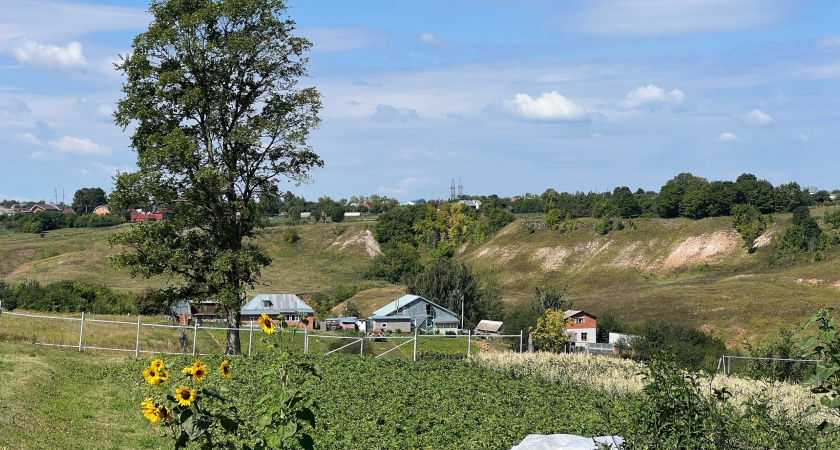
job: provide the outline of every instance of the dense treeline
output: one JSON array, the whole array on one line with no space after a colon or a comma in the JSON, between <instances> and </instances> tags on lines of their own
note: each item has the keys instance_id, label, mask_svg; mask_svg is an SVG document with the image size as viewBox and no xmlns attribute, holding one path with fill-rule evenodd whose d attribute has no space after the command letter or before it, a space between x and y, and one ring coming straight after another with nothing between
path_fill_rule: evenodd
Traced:
<instances>
[{"instance_id":1,"label":"dense treeline","mask_svg":"<svg viewBox=\"0 0 840 450\"><path fill-rule=\"evenodd\" d=\"M22 232L37 233L64 228L78 228L111 226L125 223L128 218L128 213L114 213L103 215L89 214L79 215L45 211L27 215L19 213L9 216L0 215L0 229L17 231Z\"/></svg>"},{"instance_id":2,"label":"dense treeline","mask_svg":"<svg viewBox=\"0 0 840 450\"><path fill-rule=\"evenodd\" d=\"M130 293L119 292L103 285L95 285L77 281L63 281L46 285L42 285L36 281L32 281L14 285L4 282L0 282L0 297L3 303L3 308L8 310L25 309L46 312L86 312L100 314L137 314L137 296Z\"/></svg>"}]
</instances>

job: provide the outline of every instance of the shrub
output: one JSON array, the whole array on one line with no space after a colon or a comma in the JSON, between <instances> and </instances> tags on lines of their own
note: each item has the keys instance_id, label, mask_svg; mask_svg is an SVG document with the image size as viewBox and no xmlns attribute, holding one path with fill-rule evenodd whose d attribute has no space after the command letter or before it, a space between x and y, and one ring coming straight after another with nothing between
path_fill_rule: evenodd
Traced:
<instances>
[{"instance_id":1,"label":"shrub","mask_svg":"<svg viewBox=\"0 0 840 450\"><path fill-rule=\"evenodd\" d=\"M285 242L289 244L293 244L297 242L300 238L297 229L293 228L285 228L283 231L283 238Z\"/></svg>"}]
</instances>

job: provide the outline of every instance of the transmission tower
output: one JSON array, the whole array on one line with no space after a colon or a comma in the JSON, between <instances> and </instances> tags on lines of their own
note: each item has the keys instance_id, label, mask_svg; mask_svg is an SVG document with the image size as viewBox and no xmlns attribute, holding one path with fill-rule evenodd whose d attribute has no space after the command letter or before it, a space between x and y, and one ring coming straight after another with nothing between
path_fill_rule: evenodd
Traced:
<instances>
[{"instance_id":1,"label":"transmission tower","mask_svg":"<svg viewBox=\"0 0 840 450\"><path fill-rule=\"evenodd\" d=\"M458 190L458 196L459 198L463 196L463 185L460 177L459 179Z\"/></svg>"},{"instance_id":2,"label":"transmission tower","mask_svg":"<svg viewBox=\"0 0 840 450\"><path fill-rule=\"evenodd\" d=\"M454 177L452 180L450 191L450 200L455 200L456 196L456 188L454 180Z\"/></svg>"}]
</instances>

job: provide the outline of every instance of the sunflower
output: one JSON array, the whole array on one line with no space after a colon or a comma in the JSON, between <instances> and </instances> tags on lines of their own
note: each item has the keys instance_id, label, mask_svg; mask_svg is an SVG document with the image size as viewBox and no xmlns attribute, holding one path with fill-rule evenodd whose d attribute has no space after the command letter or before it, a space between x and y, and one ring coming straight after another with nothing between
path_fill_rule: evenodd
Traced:
<instances>
[{"instance_id":1,"label":"sunflower","mask_svg":"<svg viewBox=\"0 0 840 450\"><path fill-rule=\"evenodd\" d=\"M155 410L155 406L154 402L152 398L147 398L142 402L141 403L141 409L144 414L147 418L149 413Z\"/></svg>"},{"instance_id":2,"label":"sunflower","mask_svg":"<svg viewBox=\"0 0 840 450\"><path fill-rule=\"evenodd\" d=\"M267 334L272 334L274 331L274 324L271 318L267 314L263 313L258 320L259 325L262 327L263 331Z\"/></svg>"},{"instance_id":3,"label":"sunflower","mask_svg":"<svg viewBox=\"0 0 840 450\"><path fill-rule=\"evenodd\" d=\"M150 366L153 370L158 371L164 368L164 362L160 359L156 359L154 360L153 360Z\"/></svg>"},{"instance_id":4,"label":"sunflower","mask_svg":"<svg viewBox=\"0 0 840 450\"><path fill-rule=\"evenodd\" d=\"M192 377L192 381L196 382L201 381L205 378L207 374L206 369L206 365L203 364L197 359L193 366L189 367L183 369L182 372Z\"/></svg>"},{"instance_id":5,"label":"sunflower","mask_svg":"<svg viewBox=\"0 0 840 450\"><path fill-rule=\"evenodd\" d=\"M144 402L141 403L144 415L151 423L158 424L161 420L170 421L172 420L171 411L165 406L159 403L154 403L151 398L147 398Z\"/></svg>"},{"instance_id":6,"label":"sunflower","mask_svg":"<svg viewBox=\"0 0 840 450\"><path fill-rule=\"evenodd\" d=\"M180 406L189 406L195 399L195 392L194 390L184 386L182 386L175 390L175 397L178 402Z\"/></svg>"},{"instance_id":7,"label":"sunflower","mask_svg":"<svg viewBox=\"0 0 840 450\"><path fill-rule=\"evenodd\" d=\"M220 368L221 373L224 378L228 378L230 375L231 370L230 363L226 360L221 363Z\"/></svg>"},{"instance_id":8,"label":"sunflower","mask_svg":"<svg viewBox=\"0 0 840 450\"><path fill-rule=\"evenodd\" d=\"M169 378L169 374L166 370L162 369L158 372L158 377L159 377L161 381L165 381Z\"/></svg>"},{"instance_id":9,"label":"sunflower","mask_svg":"<svg viewBox=\"0 0 840 450\"><path fill-rule=\"evenodd\" d=\"M143 370L143 375L146 381L150 384L156 387L160 387L162 379L158 371L152 367L149 367ZM168 374L165 375L168 377Z\"/></svg>"}]
</instances>

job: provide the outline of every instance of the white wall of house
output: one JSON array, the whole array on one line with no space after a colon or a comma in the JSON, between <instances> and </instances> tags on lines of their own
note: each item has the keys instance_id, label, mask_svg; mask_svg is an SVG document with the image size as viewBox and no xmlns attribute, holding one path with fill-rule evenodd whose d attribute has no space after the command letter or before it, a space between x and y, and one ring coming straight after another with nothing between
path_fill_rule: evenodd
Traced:
<instances>
[{"instance_id":1,"label":"white wall of house","mask_svg":"<svg viewBox=\"0 0 840 450\"><path fill-rule=\"evenodd\" d=\"M579 342L592 343L596 343L596 328L578 328L567 330L567 334L570 342L578 343Z\"/></svg>"}]
</instances>

